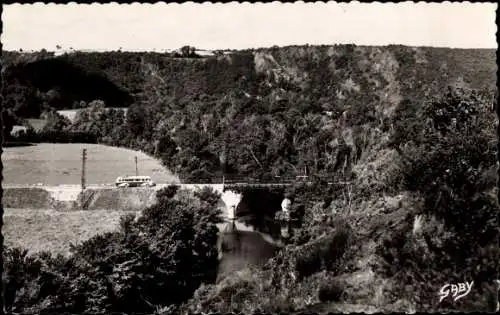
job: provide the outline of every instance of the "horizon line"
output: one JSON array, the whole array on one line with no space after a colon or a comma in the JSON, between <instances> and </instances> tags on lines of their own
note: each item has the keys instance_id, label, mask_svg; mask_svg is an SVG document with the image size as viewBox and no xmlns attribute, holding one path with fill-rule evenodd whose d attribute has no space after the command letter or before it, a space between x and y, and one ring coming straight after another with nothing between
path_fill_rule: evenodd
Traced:
<instances>
[{"instance_id":1,"label":"horizon line","mask_svg":"<svg viewBox=\"0 0 500 315\"><path fill-rule=\"evenodd\" d=\"M194 47L195 51L218 52L216 51L229 52L234 52L252 50L271 49L275 48L306 47L323 47L346 46L352 45L358 47L382 47L399 46L411 48L432 48L443 49L466 50L497 50L499 47L460 47L432 45L411 45L394 43L373 45L367 44L345 43L319 44L308 44L275 45L244 48L233 48L209 49L198 47L195 45L185 45L181 47L173 49L172 48L158 49L122 49L124 48L112 49L84 48L54 49L50 50L46 48L36 49L26 49L20 48L16 50L10 49L2 49L3 52L35 53L44 51L48 53L60 54L80 52L97 53L116 52L139 53L161 53L159 54L173 53L178 51L185 46Z\"/></svg>"}]
</instances>

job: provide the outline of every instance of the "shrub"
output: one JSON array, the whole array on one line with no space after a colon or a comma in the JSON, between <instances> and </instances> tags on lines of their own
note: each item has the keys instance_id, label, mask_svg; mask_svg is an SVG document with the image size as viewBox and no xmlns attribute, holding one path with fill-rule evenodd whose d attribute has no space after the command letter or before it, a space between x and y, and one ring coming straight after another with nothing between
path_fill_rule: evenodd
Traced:
<instances>
[{"instance_id":1,"label":"shrub","mask_svg":"<svg viewBox=\"0 0 500 315\"><path fill-rule=\"evenodd\" d=\"M325 270L337 272L339 271L339 264L347 250L353 234L349 225L345 222L338 221L335 228L326 235L303 246L297 251L296 265L296 269L299 279L307 277L321 270Z\"/></svg>"},{"instance_id":2,"label":"shrub","mask_svg":"<svg viewBox=\"0 0 500 315\"><path fill-rule=\"evenodd\" d=\"M414 113L415 117L407 144L398 148L401 158L402 181L403 187L421 195L424 200L423 214L429 219L421 236L413 235L410 224L387 235L388 239L379 247L379 253L386 260L389 274L398 276L404 283L413 283L422 307L437 308L437 304L429 305L427 301L435 299L432 294L435 290L430 283L450 283L471 280L479 287L492 280L498 272L497 268L498 262L493 257L499 253L491 240L498 239L498 228L497 215L500 208L493 192L497 182L484 176L497 165L494 116L490 111L491 105L476 92L450 88L444 96L427 102Z\"/></svg>"},{"instance_id":3,"label":"shrub","mask_svg":"<svg viewBox=\"0 0 500 315\"><path fill-rule=\"evenodd\" d=\"M334 283L330 282L329 283L325 283L321 284L321 285L318 292L318 297L321 302L325 302L332 301L336 302L340 301L344 292L342 287L339 283L333 282Z\"/></svg>"},{"instance_id":4,"label":"shrub","mask_svg":"<svg viewBox=\"0 0 500 315\"><path fill-rule=\"evenodd\" d=\"M143 215L136 220L132 214L121 219L119 230L96 236L71 248L72 256L68 258L54 257L47 253L27 257L27 251L17 249L7 250L5 275L8 308L21 312L89 313L118 312L136 313L152 312L158 306L166 306L187 300L202 283L210 283L215 281L218 261L218 254L216 246L218 230L211 214L217 213L214 194L209 191L203 191L197 196L187 193L172 195L171 188L159 192L158 203L144 210Z\"/></svg>"}]
</instances>

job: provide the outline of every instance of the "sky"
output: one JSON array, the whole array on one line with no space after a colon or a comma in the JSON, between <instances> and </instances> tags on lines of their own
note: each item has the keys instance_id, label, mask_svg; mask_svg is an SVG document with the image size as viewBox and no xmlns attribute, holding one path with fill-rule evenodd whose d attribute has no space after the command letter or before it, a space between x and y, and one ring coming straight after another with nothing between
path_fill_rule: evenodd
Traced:
<instances>
[{"instance_id":1,"label":"sky","mask_svg":"<svg viewBox=\"0 0 500 315\"><path fill-rule=\"evenodd\" d=\"M399 44L413 46L426 46L464 48L497 48L495 18L497 3L417 3L407 2L395 4L365 3L340 3L330 2L282 4L278 2L259 4L242 3L212 4L207 2L202 4L194 3L170 4L75 4L63 5L38 3L33 5L19 4L5 5L2 17L4 28L1 38L4 50L57 50L56 45L64 49L105 51L121 49L125 51L160 51L176 49L188 45L203 49L239 49L290 45L319 44L330 45L337 44L378 45Z\"/></svg>"}]
</instances>

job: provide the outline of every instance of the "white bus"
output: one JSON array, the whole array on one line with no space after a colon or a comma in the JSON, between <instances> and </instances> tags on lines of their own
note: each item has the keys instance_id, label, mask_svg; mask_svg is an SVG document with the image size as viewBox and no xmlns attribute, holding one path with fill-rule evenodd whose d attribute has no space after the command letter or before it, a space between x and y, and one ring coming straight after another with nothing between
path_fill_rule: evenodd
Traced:
<instances>
[{"instance_id":1,"label":"white bus","mask_svg":"<svg viewBox=\"0 0 500 315\"><path fill-rule=\"evenodd\" d=\"M116 186L120 188L135 187L152 187L156 185L149 176L126 176L124 177L118 177L115 182Z\"/></svg>"}]
</instances>

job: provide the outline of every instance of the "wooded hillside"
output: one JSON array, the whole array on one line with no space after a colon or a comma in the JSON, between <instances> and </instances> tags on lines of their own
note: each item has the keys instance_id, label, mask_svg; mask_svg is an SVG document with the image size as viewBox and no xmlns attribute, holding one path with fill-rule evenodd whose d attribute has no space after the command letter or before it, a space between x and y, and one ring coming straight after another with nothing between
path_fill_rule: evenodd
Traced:
<instances>
[{"instance_id":1,"label":"wooded hillside","mask_svg":"<svg viewBox=\"0 0 500 315\"><path fill-rule=\"evenodd\" d=\"M493 108L497 100L495 51L402 47L364 47L342 46L307 46L238 51L201 59L189 53L183 58L151 53L78 53L56 57L43 53L33 55L7 54L4 122L11 124L42 114L48 121L41 134L26 134L38 141L82 139L143 150L157 157L184 181L221 180L222 173L266 180L270 177L309 174L314 180L312 186L296 184L285 192L292 202L290 216L296 219L286 246L262 268L252 267L213 284L212 273L216 266L215 229L205 228L216 217L209 213L197 219L192 215L212 208L218 198L205 192L200 200L177 198L174 186L160 193L159 204L150 208L138 224L125 219L119 233L96 237L75 249L75 263L86 262L72 274L66 272L67 261L33 257L34 263L18 250L8 252L6 272L11 278L7 287L12 289L10 304L19 310L122 311L121 304L132 312L154 311L163 315L199 312L338 312L493 311L497 304L497 289L492 281L498 273L498 262L497 137L497 121ZM473 291L464 299L439 301L437 293L441 285L474 281ZM73 123L53 112L54 108L82 107ZM325 176L351 180L348 185L333 188L320 179ZM138 258L128 262L133 247L152 244L156 247L144 247ZM45 288L39 281L58 287L57 294L41 294ZM183 295L177 299L159 292L167 287ZM59 270L56 280L44 281L46 275L45 270ZM35 263L44 266L28 274L22 270ZM187 269L171 257L188 257ZM153 268L152 261L164 261L164 269ZM107 107L129 107L125 119L122 111ZM109 261L102 258L115 253L124 253ZM129 266L112 269L126 260ZM197 258L184 253L201 253ZM72 81L63 76L72 73ZM146 228L147 235L137 233Z\"/></svg>"},{"instance_id":2,"label":"wooded hillside","mask_svg":"<svg viewBox=\"0 0 500 315\"><path fill-rule=\"evenodd\" d=\"M103 101L105 107L129 107L126 123L119 117L105 115L102 122L81 120L72 127L60 124L73 131L101 129L96 136L99 142L140 149L161 158L167 166L186 180L220 178L223 173L260 178L289 175L332 175L340 172L349 177L349 169L369 147L380 140L374 138L374 130L385 132L393 128L394 114L403 103L417 109L425 99L441 93L450 85L487 91L495 88L495 54L493 50L461 50L438 48L415 48L399 46L377 47L359 47L352 45L333 46L298 46L240 51L204 58L174 57L170 54L114 52L99 53L79 52L53 57L48 53L24 54L9 52L5 55L5 105L13 124L23 118L37 118L45 110L87 107L94 99ZM90 128L87 124L110 125L103 128ZM102 109L88 109L95 112Z\"/></svg>"}]
</instances>

